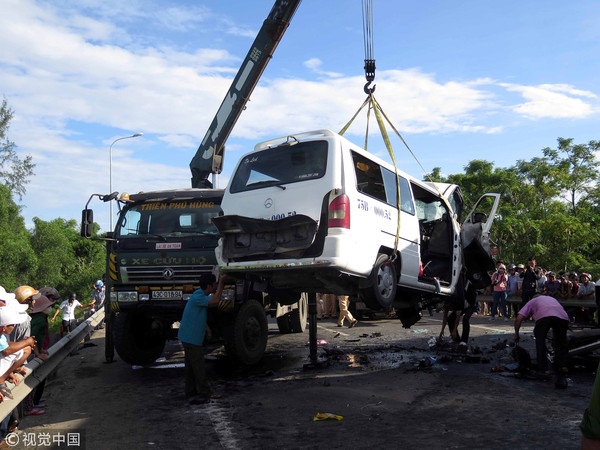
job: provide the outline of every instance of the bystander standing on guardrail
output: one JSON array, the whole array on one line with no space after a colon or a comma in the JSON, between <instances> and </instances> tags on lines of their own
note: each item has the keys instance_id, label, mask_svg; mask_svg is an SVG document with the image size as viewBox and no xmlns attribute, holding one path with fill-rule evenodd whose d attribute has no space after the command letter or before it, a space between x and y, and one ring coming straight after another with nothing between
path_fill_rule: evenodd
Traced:
<instances>
[{"instance_id":1,"label":"bystander standing on guardrail","mask_svg":"<svg viewBox=\"0 0 600 450\"><path fill-rule=\"evenodd\" d=\"M93 314L94 310L96 311L100 310L103 306L105 299L105 284L103 280L98 280L93 284L92 301L92 306L91 313ZM104 320L100 323L99 328L104 328Z\"/></svg>"}]
</instances>

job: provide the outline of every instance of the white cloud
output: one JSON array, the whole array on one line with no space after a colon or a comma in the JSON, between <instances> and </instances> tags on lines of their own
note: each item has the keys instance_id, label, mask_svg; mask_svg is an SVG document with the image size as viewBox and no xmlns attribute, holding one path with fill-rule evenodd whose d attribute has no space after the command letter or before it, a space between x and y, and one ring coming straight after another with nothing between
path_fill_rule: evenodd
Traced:
<instances>
[{"instance_id":1,"label":"white cloud","mask_svg":"<svg viewBox=\"0 0 600 450\"><path fill-rule=\"evenodd\" d=\"M578 90L569 85L563 84L544 84L536 86L527 86L504 83L499 83L500 86L505 87L508 91L520 93L527 101L512 107L515 112L531 119L550 118L587 118L596 112L594 106L578 97L582 97L590 99L596 99L597 97L593 92Z\"/></svg>"},{"instance_id":2,"label":"white cloud","mask_svg":"<svg viewBox=\"0 0 600 450\"><path fill-rule=\"evenodd\" d=\"M198 146L198 142L190 136L188 135L175 134L171 134L156 138L159 140L167 143L169 147L192 148L196 149Z\"/></svg>"},{"instance_id":3,"label":"white cloud","mask_svg":"<svg viewBox=\"0 0 600 450\"><path fill-rule=\"evenodd\" d=\"M331 78L338 78L344 76L341 73L325 71L321 70L322 62L319 58L312 58L304 62L305 66L317 74L324 75Z\"/></svg>"}]
</instances>

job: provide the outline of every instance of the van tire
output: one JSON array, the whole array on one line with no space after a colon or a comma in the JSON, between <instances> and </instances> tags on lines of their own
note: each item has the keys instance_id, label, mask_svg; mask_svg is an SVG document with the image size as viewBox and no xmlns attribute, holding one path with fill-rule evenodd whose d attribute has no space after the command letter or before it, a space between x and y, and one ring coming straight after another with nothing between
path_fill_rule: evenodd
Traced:
<instances>
[{"instance_id":1,"label":"van tire","mask_svg":"<svg viewBox=\"0 0 600 450\"><path fill-rule=\"evenodd\" d=\"M397 291L397 284L398 278L395 263L385 264L389 261L389 256L385 254L379 254L373 267L369 280L370 287L363 292L365 302L369 308L378 310L384 308L391 307L395 299Z\"/></svg>"},{"instance_id":2,"label":"van tire","mask_svg":"<svg viewBox=\"0 0 600 450\"><path fill-rule=\"evenodd\" d=\"M290 313L287 313L279 317L277 317L277 323L280 334L288 334L292 332L290 320Z\"/></svg>"},{"instance_id":3,"label":"van tire","mask_svg":"<svg viewBox=\"0 0 600 450\"><path fill-rule=\"evenodd\" d=\"M308 316L308 296L306 293L302 293L300 298L298 302L298 307L289 313L289 321L291 332L296 333L303 333L306 328Z\"/></svg>"},{"instance_id":4,"label":"van tire","mask_svg":"<svg viewBox=\"0 0 600 450\"><path fill-rule=\"evenodd\" d=\"M251 365L255 364L262 359L267 342L268 328L267 318L263 307L257 300L247 300L240 308L231 326L225 335L225 349L228 354L238 360L241 364Z\"/></svg>"},{"instance_id":5,"label":"van tire","mask_svg":"<svg viewBox=\"0 0 600 450\"><path fill-rule=\"evenodd\" d=\"M134 365L149 365L162 355L166 342L166 338L163 325L160 330L153 326L154 322L152 320L141 315L130 312L121 312L115 317L112 328L112 335L115 347L121 359L127 363Z\"/></svg>"}]
</instances>

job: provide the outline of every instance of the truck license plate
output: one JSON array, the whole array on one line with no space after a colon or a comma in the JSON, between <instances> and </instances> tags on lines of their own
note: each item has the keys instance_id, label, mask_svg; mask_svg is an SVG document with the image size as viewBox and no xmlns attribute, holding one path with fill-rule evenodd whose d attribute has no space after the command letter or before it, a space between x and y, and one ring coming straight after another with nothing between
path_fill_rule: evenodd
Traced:
<instances>
[{"instance_id":1,"label":"truck license plate","mask_svg":"<svg viewBox=\"0 0 600 450\"><path fill-rule=\"evenodd\" d=\"M152 298L155 299L182 299L182 291L178 290L174 290L176 291L153 291L152 294Z\"/></svg>"}]
</instances>

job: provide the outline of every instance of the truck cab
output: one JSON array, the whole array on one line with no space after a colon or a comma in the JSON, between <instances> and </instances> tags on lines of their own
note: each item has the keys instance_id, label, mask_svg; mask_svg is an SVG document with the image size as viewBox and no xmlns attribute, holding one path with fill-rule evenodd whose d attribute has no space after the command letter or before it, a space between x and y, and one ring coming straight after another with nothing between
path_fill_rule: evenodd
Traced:
<instances>
[{"instance_id":1,"label":"truck cab","mask_svg":"<svg viewBox=\"0 0 600 450\"><path fill-rule=\"evenodd\" d=\"M180 321L187 301L199 287L198 280L203 273L218 273L215 251L218 243L219 233L212 220L222 213L221 206L223 189L185 189L145 192L131 195L123 194L118 199L119 213L115 229L107 239L107 301L106 318L107 360L112 360L113 345L122 359L128 363L140 365L150 364L161 355L167 340L176 338L176 323ZM222 339L228 354L245 364L254 364L261 359L266 346L268 330L266 313L275 316L281 333L304 332L307 318L307 295L292 295L284 290L267 290L263 282L233 281L226 283L222 298L225 302L233 300L233 307L226 309L210 309L208 316L208 323L216 340ZM93 212L86 208L82 215L82 235L90 238ZM95 194L105 200L112 197Z\"/></svg>"}]
</instances>

